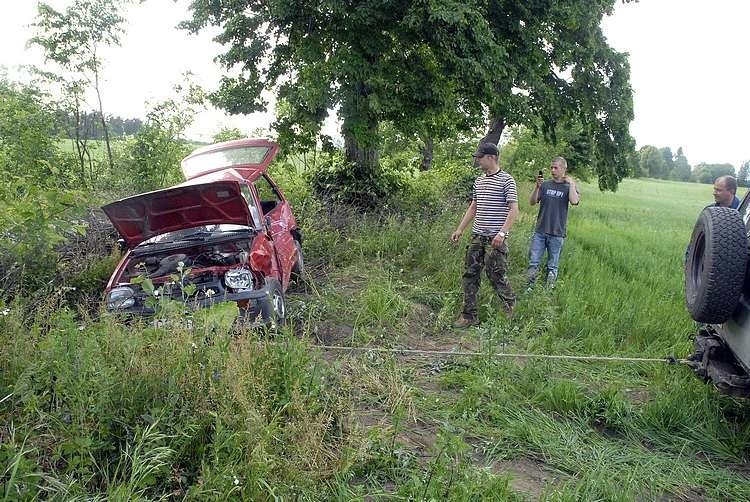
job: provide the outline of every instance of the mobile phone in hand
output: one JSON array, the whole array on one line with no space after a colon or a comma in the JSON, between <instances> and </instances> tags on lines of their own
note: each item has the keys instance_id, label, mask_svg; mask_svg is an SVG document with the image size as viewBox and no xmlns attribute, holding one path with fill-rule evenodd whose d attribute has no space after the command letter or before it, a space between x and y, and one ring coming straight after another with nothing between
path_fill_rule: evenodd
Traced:
<instances>
[{"instance_id":1,"label":"mobile phone in hand","mask_svg":"<svg viewBox=\"0 0 750 502\"><path fill-rule=\"evenodd\" d=\"M543 178L543 171L541 170L538 171L538 176L539 178Z\"/></svg>"}]
</instances>

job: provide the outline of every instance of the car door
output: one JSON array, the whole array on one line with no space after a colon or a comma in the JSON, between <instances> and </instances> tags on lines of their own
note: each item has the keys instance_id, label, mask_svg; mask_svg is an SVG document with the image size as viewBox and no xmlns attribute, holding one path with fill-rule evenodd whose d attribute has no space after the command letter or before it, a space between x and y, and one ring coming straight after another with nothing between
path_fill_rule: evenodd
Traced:
<instances>
[{"instance_id":1,"label":"car door","mask_svg":"<svg viewBox=\"0 0 750 502\"><path fill-rule=\"evenodd\" d=\"M264 173L254 182L264 219L268 218L270 222L269 230L274 243L282 271L282 283L284 287L288 284L292 268L296 259L296 249L291 231L296 225L289 203L270 178Z\"/></svg>"}]
</instances>

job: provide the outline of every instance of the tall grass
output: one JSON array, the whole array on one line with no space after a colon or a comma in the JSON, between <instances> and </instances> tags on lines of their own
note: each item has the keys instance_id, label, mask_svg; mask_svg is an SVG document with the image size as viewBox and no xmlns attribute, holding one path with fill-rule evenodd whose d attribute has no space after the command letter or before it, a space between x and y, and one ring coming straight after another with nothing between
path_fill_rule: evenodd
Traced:
<instances>
[{"instance_id":1,"label":"tall grass","mask_svg":"<svg viewBox=\"0 0 750 502\"><path fill-rule=\"evenodd\" d=\"M679 499L750 500L750 484L741 466L749 459L750 405L721 395L692 376L686 368L667 365L496 359L490 356L420 359L366 352L336 355L312 348L313 341L373 346L546 353L684 357L690 350L694 327L683 306L682 260L693 222L711 196L708 186L647 180L626 180L614 195L582 183L582 204L572 209L557 287L524 293L527 249L536 214L525 202L531 186L519 186L522 214L510 237L511 281L520 297L514 318L506 319L485 280L480 295L481 328L453 331L449 324L460 313L464 244L452 245L448 239L464 210L449 199L420 216L419 210L364 215L323 206L297 181L290 192L300 203L297 214L303 225L309 286L291 296L290 328L269 339L258 333L231 333L222 311L194 316L191 330L177 317L165 329L114 318L93 319L62 309L54 298L38 309L34 320L23 319L21 306L0 306L0 337L0 491L6 499L51 498L313 500L391 499L396 500L588 500ZM531 487L502 465L534 465L556 475Z\"/></svg>"}]
</instances>

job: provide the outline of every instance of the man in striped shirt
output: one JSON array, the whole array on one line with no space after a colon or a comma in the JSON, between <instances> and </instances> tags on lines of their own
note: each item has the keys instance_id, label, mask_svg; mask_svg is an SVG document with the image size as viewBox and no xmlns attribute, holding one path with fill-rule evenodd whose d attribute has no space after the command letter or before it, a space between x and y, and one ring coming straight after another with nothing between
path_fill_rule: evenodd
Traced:
<instances>
[{"instance_id":1,"label":"man in striped shirt","mask_svg":"<svg viewBox=\"0 0 750 502\"><path fill-rule=\"evenodd\" d=\"M516 184L512 176L501 169L498 163L499 151L496 145L491 143L482 143L473 155L484 174L477 178L473 187L472 200L457 228L450 237L453 244L459 241L466 227L473 220L471 240L467 248L463 278L464 304L461 317L454 323L454 327L461 328L478 325L477 300L480 283L481 270L484 266L487 277L500 298L505 313L511 316L515 303L516 297L507 278L508 260L507 238L518 213L518 204Z\"/></svg>"}]
</instances>

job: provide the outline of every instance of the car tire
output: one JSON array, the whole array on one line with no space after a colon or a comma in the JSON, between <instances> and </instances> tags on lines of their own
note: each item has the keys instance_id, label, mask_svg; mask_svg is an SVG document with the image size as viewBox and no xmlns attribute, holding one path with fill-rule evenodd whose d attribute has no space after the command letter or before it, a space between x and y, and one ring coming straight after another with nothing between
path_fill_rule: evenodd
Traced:
<instances>
[{"instance_id":1,"label":"car tire","mask_svg":"<svg viewBox=\"0 0 750 502\"><path fill-rule=\"evenodd\" d=\"M701 323L714 324L722 323L729 319L736 308L743 290L747 264L748 245L745 225L738 211L730 208L711 206L703 210L694 227L685 264L685 287L687 308L693 319Z\"/></svg>"},{"instance_id":2,"label":"car tire","mask_svg":"<svg viewBox=\"0 0 750 502\"><path fill-rule=\"evenodd\" d=\"M284 325L286 321L286 303L285 296L280 283L277 279L267 279L266 284L268 294L266 299L261 302L261 315L264 322L268 327L279 327Z\"/></svg>"},{"instance_id":3,"label":"car tire","mask_svg":"<svg viewBox=\"0 0 750 502\"><path fill-rule=\"evenodd\" d=\"M292 269L292 273L293 279L297 282L302 282L304 274L304 261L302 247L300 242L295 239L294 244L297 251L297 259L294 264Z\"/></svg>"}]
</instances>

